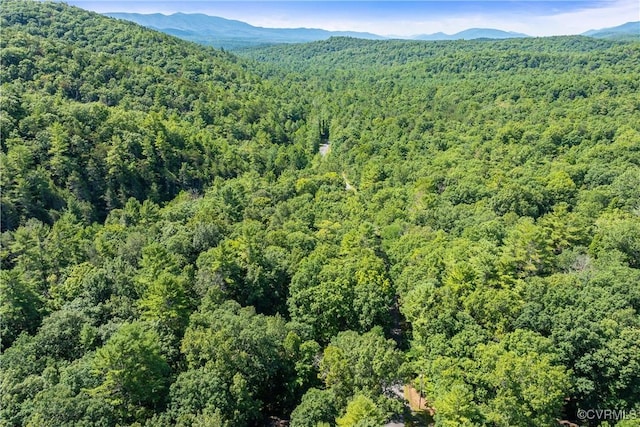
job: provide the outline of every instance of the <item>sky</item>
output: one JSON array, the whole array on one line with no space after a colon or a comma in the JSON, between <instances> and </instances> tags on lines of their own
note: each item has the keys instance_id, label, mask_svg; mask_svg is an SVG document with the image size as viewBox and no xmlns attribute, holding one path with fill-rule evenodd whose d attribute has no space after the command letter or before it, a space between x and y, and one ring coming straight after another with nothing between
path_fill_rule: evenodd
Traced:
<instances>
[{"instance_id":1,"label":"sky","mask_svg":"<svg viewBox=\"0 0 640 427\"><path fill-rule=\"evenodd\" d=\"M255 26L282 28L319 28L336 31L362 31L387 36L407 37L438 32L451 34L470 28L493 28L536 36L579 34L591 29L598 29L616 26L627 22L640 20L640 0L572 0L566 1L544 0L434 0L412 1L367 0L353 1L323 1L305 0L293 1L261 0L210 1L202 0L167 1L143 0L129 1L113 0L65 0L70 4L101 13L112 12L155 13L199 13L243 21Z\"/></svg>"}]
</instances>

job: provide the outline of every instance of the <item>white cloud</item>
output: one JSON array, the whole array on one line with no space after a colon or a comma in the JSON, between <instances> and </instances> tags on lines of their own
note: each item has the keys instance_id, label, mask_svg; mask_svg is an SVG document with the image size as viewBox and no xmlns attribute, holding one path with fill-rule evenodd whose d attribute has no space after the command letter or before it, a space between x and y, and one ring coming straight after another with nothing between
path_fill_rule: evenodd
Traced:
<instances>
[{"instance_id":1,"label":"white cloud","mask_svg":"<svg viewBox=\"0 0 640 427\"><path fill-rule=\"evenodd\" d=\"M620 0L612 2L609 6L582 10L568 13L562 13L550 16L535 18L527 27L532 35L537 35L541 36L550 35L560 35L579 34L592 29L598 29L617 26L630 21L636 21L640 20L640 2L637 0Z\"/></svg>"},{"instance_id":2,"label":"white cloud","mask_svg":"<svg viewBox=\"0 0 640 427\"><path fill-rule=\"evenodd\" d=\"M256 26L283 28L308 27L339 31L357 31L370 32L382 35L408 36L432 33L441 31L449 34L476 27L493 28L524 33L535 36L579 34L591 29L596 29L620 25L626 22L640 20L640 2L636 0L613 0L602 2L597 6L586 8L590 2L577 1L576 5L585 5L584 9L567 12L552 12L553 0L547 13L543 14L539 9L529 12L509 10L509 4L505 3L505 10L500 11L495 8L496 3L486 11L481 10L482 0L477 5L474 12L468 11L451 11L444 16L421 14L409 17L405 14L389 14L389 16L359 16L352 14L330 13L330 9L304 12L292 10L277 3L263 2L261 8L254 4L239 2L198 1L188 0L181 3L160 1L155 3L145 1L131 2L121 1L67 0L82 7L103 12L107 9L147 13L158 12L170 13L178 11L189 13L199 12L231 19L240 20Z\"/></svg>"},{"instance_id":3,"label":"white cloud","mask_svg":"<svg viewBox=\"0 0 640 427\"><path fill-rule=\"evenodd\" d=\"M268 27L299 27L320 28L336 31L357 31L370 32L382 35L393 35L401 37L439 32L452 34L470 28L495 28L507 31L519 32L534 36L544 36L580 34L591 29L598 29L620 25L626 22L640 20L640 3L636 0L616 0L602 6L569 12L549 13L545 15L525 14L488 14L480 13L439 17L418 16L414 19L398 18L390 17L383 20L360 20L352 18L301 16L295 16L284 13L258 16L248 16L246 11L239 10L228 18L243 20L253 25Z\"/></svg>"}]
</instances>

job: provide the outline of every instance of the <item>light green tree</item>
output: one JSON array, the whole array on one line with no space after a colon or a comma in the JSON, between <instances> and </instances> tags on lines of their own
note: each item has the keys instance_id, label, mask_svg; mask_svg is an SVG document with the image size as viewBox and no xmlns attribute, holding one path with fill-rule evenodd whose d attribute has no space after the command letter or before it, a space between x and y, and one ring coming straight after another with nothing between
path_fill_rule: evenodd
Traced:
<instances>
[{"instance_id":1,"label":"light green tree","mask_svg":"<svg viewBox=\"0 0 640 427\"><path fill-rule=\"evenodd\" d=\"M124 420L131 420L140 412L144 413L148 409L156 409L162 405L166 397L170 369L160 351L158 335L141 322L122 325L114 335L96 353L93 363L93 373L100 378L100 385L87 391L92 395L103 398L118 409Z\"/></svg>"},{"instance_id":2,"label":"light green tree","mask_svg":"<svg viewBox=\"0 0 640 427\"><path fill-rule=\"evenodd\" d=\"M387 416L378 408L373 400L365 395L361 394L357 394L354 398L349 401L344 415L336 419L336 425L339 427L378 427L384 424Z\"/></svg>"}]
</instances>

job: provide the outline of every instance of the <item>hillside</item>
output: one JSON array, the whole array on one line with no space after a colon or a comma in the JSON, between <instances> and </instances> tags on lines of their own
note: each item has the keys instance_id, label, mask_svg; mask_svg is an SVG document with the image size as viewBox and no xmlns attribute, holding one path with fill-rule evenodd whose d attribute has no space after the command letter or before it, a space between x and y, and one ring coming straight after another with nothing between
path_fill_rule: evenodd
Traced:
<instances>
[{"instance_id":1,"label":"hillside","mask_svg":"<svg viewBox=\"0 0 640 427\"><path fill-rule=\"evenodd\" d=\"M52 2L1 0L0 45L0 179L2 208L0 246L0 426L266 426L286 419L291 427L381 425L393 420L415 421L396 392L410 384L434 412L430 420L437 426L553 426L560 419L583 424L605 422L591 409L610 408L630 414L640 411L640 154L639 43L581 37L433 42L336 38L310 43L243 50L242 57L197 45L133 24Z\"/></svg>"},{"instance_id":2,"label":"hillside","mask_svg":"<svg viewBox=\"0 0 640 427\"><path fill-rule=\"evenodd\" d=\"M596 30L591 30L583 33L583 35L596 38L614 39L621 40L640 40L640 21L635 22L629 22L619 26Z\"/></svg>"},{"instance_id":3,"label":"hillside","mask_svg":"<svg viewBox=\"0 0 640 427\"><path fill-rule=\"evenodd\" d=\"M109 209L122 207L130 197L166 202L183 190L201 191L218 176L231 177L256 168L256 162L266 161L249 154L259 131L261 139L261 156L277 157L276 152L291 150L289 137L283 128L287 121L282 115L289 115L298 120L300 104L284 106L262 82L234 57L212 49L205 49L129 23L103 18L98 15L57 5L36 6L29 2L7 2L3 20L3 75L5 99L2 132L4 149L26 149L7 166L17 174L33 184L25 186L19 182L6 182L4 186L2 219L12 229L32 216L48 223L57 215L52 213L72 200L80 202L88 219L103 219ZM30 170L43 162L57 161L61 155L60 165ZM34 139L42 142L36 145L27 142ZM300 126L289 119L291 127ZM61 146L52 146L56 140Z\"/></svg>"}]
</instances>

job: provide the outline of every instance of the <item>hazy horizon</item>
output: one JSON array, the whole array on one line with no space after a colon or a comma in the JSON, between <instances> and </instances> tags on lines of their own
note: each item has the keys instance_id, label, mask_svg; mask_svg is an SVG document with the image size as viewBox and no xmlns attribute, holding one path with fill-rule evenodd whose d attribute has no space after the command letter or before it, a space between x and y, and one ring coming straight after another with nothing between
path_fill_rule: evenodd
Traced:
<instances>
[{"instance_id":1,"label":"hazy horizon","mask_svg":"<svg viewBox=\"0 0 640 427\"><path fill-rule=\"evenodd\" d=\"M198 13L246 22L255 26L277 28L317 28L334 31L353 31L368 32L385 36L407 37L440 32L451 34L470 28L491 28L540 36L580 34L588 30L612 27L640 19L640 4L635 0L586 1L582 0L564 1L508 1L494 0L472 1L272 1L197 1L123 1L67 0L68 4L101 13L156 13L171 14L179 12L186 13Z\"/></svg>"}]
</instances>

